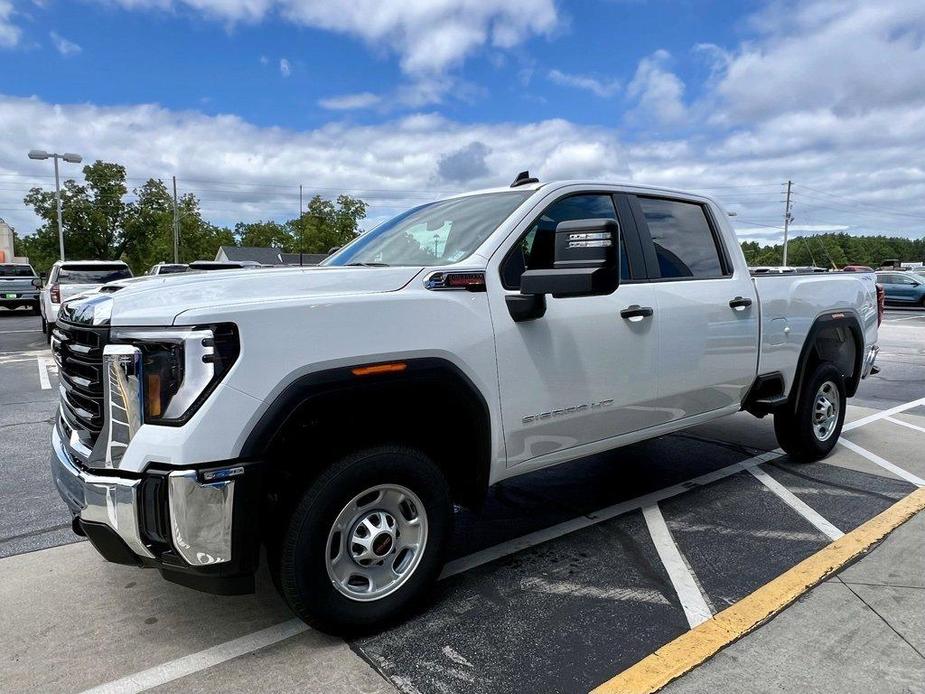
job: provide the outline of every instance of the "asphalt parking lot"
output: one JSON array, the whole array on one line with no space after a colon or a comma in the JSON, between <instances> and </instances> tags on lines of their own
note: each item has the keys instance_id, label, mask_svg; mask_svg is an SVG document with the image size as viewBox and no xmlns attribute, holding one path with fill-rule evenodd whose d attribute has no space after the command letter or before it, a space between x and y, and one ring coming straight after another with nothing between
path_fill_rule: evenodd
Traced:
<instances>
[{"instance_id":1,"label":"asphalt parking lot","mask_svg":"<svg viewBox=\"0 0 925 694\"><path fill-rule=\"evenodd\" d=\"M499 484L480 513L459 512L451 558L433 599L405 624L380 634L349 643L311 631L292 618L263 573L255 596L207 596L163 581L158 574L105 563L70 531L70 519L47 473L48 440L56 403L56 374L35 317L0 311L0 690L6 691L217 691L506 692L580 692L611 682L609 691L637 691L617 677L665 646L751 599L777 578L890 509L917 489L925 473L925 312L889 310L881 330L880 373L866 380L850 404L843 444L825 462L798 466L777 452L771 421L744 414ZM811 591L769 623L669 685L670 691L925 691L925 568L922 560L925 525L918 515L855 565Z\"/></svg>"}]
</instances>

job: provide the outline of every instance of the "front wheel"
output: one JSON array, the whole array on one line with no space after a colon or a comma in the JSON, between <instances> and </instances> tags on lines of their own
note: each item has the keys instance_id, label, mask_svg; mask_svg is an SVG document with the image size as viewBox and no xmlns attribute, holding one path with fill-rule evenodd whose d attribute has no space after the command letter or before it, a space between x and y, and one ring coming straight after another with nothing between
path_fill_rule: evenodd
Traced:
<instances>
[{"instance_id":1,"label":"front wheel","mask_svg":"<svg viewBox=\"0 0 925 694\"><path fill-rule=\"evenodd\" d=\"M795 408L778 411L774 417L775 434L782 449L792 458L801 462L812 462L823 458L828 455L837 443L844 421L846 406L846 396L844 382L841 372L831 362L819 363L805 381Z\"/></svg>"},{"instance_id":2,"label":"front wheel","mask_svg":"<svg viewBox=\"0 0 925 694\"><path fill-rule=\"evenodd\" d=\"M306 491L289 520L279 551L278 586L292 610L307 623L329 633L355 634L386 626L412 610L439 574L452 525L452 508L448 485L441 469L419 450L390 446L359 451L336 462Z\"/></svg>"}]
</instances>

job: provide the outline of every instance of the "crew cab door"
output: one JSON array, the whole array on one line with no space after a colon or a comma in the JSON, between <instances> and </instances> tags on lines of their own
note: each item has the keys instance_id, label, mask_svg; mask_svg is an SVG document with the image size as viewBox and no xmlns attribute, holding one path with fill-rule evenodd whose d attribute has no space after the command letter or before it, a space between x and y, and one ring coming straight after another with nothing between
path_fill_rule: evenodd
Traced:
<instances>
[{"instance_id":1,"label":"crew cab door","mask_svg":"<svg viewBox=\"0 0 925 694\"><path fill-rule=\"evenodd\" d=\"M631 200L649 270L650 285L655 294L659 352L658 384L660 408L674 420L727 408L737 408L756 376L758 353L759 311L757 294L749 272L736 249L727 249L717 213L709 205L695 199L635 195ZM733 262L734 251L739 262Z\"/></svg>"},{"instance_id":2,"label":"crew cab door","mask_svg":"<svg viewBox=\"0 0 925 694\"><path fill-rule=\"evenodd\" d=\"M635 221L625 196L605 191L560 192L541 202L540 212L528 218L494 255L487 274L490 307L495 336L502 416L508 465L542 466L576 455L571 449L650 426L657 419L645 404L656 399L657 336L654 315L641 315L654 306L654 289L644 280L645 272ZM562 298L547 296L545 315L532 321L514 322L506 305L504 296L519 293L521 274L527 269L552 268L554 247L549 225L567 220L617 218L621 228L621 284L611 295ZM620 316L633 306L639 311Z\"/></svg>"}]
</instances>

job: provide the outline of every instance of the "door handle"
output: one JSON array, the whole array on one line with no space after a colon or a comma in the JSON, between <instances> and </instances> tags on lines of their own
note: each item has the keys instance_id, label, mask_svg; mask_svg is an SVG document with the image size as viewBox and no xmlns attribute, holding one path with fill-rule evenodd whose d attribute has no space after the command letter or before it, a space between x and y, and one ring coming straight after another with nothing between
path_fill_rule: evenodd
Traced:
<instances>
[{"instance_id":1,"label":"door handle","mask_svg":"<svg viewBox=\"0 0 925 694\"><path fill-rule=\"evenodd\" d=\"M752 305L752 299L740 296L738 296L733 299L729 301L729 306L735 310L740 311Z\"/></svg>"},{"instance_id":2,"label":"door handle","mask_svg":"<svg viewBox=\"0 0 925 694\"><path fill-rule=\"evenodd\" d=\"M653 315L653 309L650 307L645 307L635 304L623 309L620 313L621 317L630 321L637 322L645 318Z\"/></svg>"}]
</instances>

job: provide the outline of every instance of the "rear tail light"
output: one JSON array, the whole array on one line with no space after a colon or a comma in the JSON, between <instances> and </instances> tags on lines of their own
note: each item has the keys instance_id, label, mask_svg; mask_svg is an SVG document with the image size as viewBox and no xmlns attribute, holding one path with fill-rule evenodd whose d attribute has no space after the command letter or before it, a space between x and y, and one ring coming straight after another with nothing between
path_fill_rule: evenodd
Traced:
<instances>
[{"instance_id":1,"label":"rear tail light","mask_svg":"<svg viewBox=\"0 0 925 694\"><path fill-rule=\"evenodd\" d=\"M59 285L56 283L51 285L50 290L50 299L52 303L60 303L60 290Z\"/></svg>"},{"instance_id":2,"label":"rear tail light","mask_svg":"<svg viewBox=\"0 0 925 694\"><path fill-rule=\"evenodd\" d=\"M878 319L878 328L882 322L885 309L885 291L883 286L879 284L876 284L877 307Z\"/></svg>"}]
</instances>

